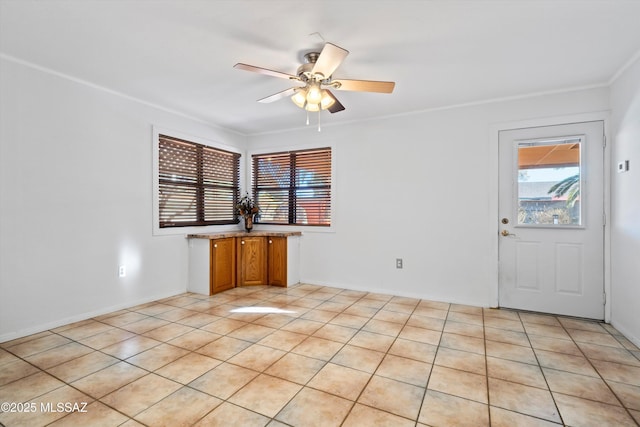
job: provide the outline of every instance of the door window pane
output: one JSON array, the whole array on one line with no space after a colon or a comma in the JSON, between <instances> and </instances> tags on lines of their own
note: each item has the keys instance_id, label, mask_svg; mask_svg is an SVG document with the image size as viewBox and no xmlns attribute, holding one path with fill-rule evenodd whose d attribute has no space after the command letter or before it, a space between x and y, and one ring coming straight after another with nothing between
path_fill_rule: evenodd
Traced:
<instances>
[{"instance_id":1,"label":"door window pane","mask_svg":"<svg viewBox=\"0 0 640 427\"><path fill-rule=\"evenodd\" d=\"M571 226L582 226L580 193L582 188L581 171L581 151L582 137L570 137L545 140L525 141L519 141L517 146L518 168L518 225Z\"/></svg>"}]
</instances>

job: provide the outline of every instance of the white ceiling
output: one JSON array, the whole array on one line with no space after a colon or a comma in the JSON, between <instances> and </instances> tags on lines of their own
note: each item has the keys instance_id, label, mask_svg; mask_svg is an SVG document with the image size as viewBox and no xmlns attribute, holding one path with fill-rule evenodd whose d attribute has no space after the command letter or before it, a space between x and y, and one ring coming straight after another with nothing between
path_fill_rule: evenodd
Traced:
<instances>
[{"instance_id":1,"label":"white ceiling","mask_svg":"<svg viewBox=\"0 0 640 427\"><path fill-rule=\"evenodd\" d=\"M608 84L640 51L640 1L630 0L469 0L465 1L371 0L309 1L277 0L48 0L0 0L0 56L31 63L246 135L304 126L306 114L287 99L270 104L259 104L256 100L290 87L289 81L234 69L233 64L241 62L294 74L305 52L321 48L325 40L351 51L333 77L396 81L394 94L334 92L347 110L333 114L323 112L322 122L327 125L489 100Z\"/></svg>"}]
</instances>

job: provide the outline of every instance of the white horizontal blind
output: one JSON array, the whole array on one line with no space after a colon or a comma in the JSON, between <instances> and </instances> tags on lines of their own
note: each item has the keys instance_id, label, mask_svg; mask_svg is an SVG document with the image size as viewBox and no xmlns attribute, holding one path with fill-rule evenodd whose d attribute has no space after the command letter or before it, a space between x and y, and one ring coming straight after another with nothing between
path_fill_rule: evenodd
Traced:
<instances>
[{"instance_id":1,"label":"white horizontal blind","mask_svg":"<svg viewBox=\"0 0 640 427\"><path fill-rule=\"evenodd\" d=\"M159 135L159 215L161 228L170 227L211 225L220 224L233 224L238 222L235 206L239 198L239 164L240 154L227 151L164 135Z\"/></svg>"},{"instance_id":2,"label":"white horizontal blind","mask_svg":"<svg viewBox=\"0 0 640 427\"><path fill-rule=\"evenodd\" d=\"M301 225L331 226L331 147L315 149L253 155L253 195L261 210L256 220L261 223Z\"/></svg>"}]
</instances>

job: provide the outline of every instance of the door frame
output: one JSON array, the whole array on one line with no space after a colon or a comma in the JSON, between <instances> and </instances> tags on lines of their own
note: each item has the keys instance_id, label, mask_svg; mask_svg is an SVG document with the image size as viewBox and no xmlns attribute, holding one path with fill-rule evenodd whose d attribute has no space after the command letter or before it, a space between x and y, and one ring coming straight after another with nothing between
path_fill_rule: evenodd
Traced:
<instances>
[{"instance_id":1,"label":"door frame","mask_svg":"<svg viewBox=\"0 0 640 427\"><path fill-rule=\"evenodd\" d=\"M611 218L610 209L611 203L610 199L611 193L611 141L609 128L610 114L607 110L597 112L506 122L491 124L490 129L490 161L489 188L495 190L490 192L489 197L490 211L488 229L490 234L491 247L494 264L490 279L495 284L491 288L489 298L491 307L499 307L499 223L498 219L499 213L499 135L501 131L505 131L529 128L598 121L603 121L605 144L603 155L604 214L606 219L603 232L604 244L603 266L604 270L604 291L606 296L604 310L604 319L608 324L611 319L611 261L610 224Z\"/></svg>"}]
</instances>

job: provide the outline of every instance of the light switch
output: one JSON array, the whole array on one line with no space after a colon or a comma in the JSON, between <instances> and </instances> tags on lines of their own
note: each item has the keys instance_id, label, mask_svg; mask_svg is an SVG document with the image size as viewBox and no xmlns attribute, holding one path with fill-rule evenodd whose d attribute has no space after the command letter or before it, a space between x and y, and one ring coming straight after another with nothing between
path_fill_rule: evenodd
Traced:
<instances>
[{"instance_id":1,"label":"light switch","mask_svg":"<svg viewBox=\"0 0 640 427\"><path fill-rule=\"evenodd\" d=\"M617 171L620 173L627 172L629 169L629 160L625 160L623 161L618 163Z\"/></svg>"}]
</instances>

